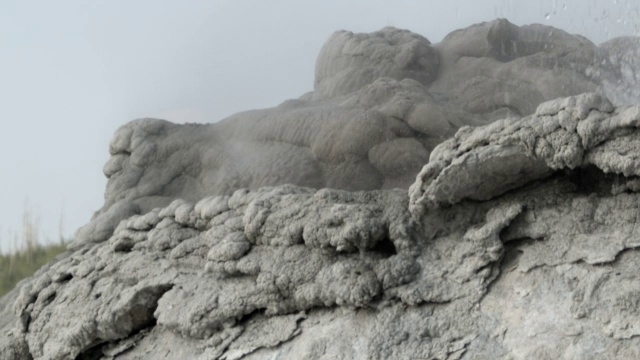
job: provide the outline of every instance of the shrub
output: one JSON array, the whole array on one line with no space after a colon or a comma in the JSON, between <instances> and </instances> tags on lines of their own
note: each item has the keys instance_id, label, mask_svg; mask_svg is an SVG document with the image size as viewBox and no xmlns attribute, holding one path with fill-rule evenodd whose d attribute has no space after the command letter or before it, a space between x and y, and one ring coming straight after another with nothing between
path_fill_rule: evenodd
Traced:
<instances>
[{"instance_id":1,"label":"shrub","mask_svg":"<svg viewBox=\"0 0 640 360\"><path fill-rule=\"evenodd\" d=\"M20 237L16 236L15 241L15 247L13 251L7 254L0 254L0 297L12 290L19 281L34 274L37 270L56 256L66 250L66 246L69 242L60 235L60 243L43 245L39 240L39 234L37 221L32 214L31 209L25 209L23 216L22 231Z\"/></svg>"},{"instance_id":2,"label":"shrub","mask_svg":"<svg viewBox=\"0 0 640 360\"><path fill-rule=\"evenodd\" d=\"M58 244L42 245L37 244L32 247L7 255L0 255L0 297L12 290L19 281L34 274L38 269L59 254L66 250L66 243L64 242Z\"/></svg>"}]
</instances>

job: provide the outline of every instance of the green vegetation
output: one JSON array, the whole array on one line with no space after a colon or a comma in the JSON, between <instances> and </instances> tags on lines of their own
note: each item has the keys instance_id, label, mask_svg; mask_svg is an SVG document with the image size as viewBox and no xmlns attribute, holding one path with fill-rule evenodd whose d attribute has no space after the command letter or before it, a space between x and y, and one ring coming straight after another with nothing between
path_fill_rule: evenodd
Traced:
<instances>
[{"instance_id":1,"label":"green vegetation","mask_svg":"<svg viewBox=\"0 0 640 360\"><path fill-rule=\"evenodd\" d=\"M7 254L0 253L0 297L12 290L19 281L34 274L38 269L59 254L65 251L68 243L61 235L59 243L43 245L39 240L38 221L35 219L30 210L25 210L23 216L22 232L20 236L15 236L14 241L14 250Z\"/></svg>"},{"instance_id":2,"label":"green vegetation","mask_svg":"<svg viewBox=\"0 0 640 360\"><path fill-rule=\"evenodd\" d=\"M59 244L43 245L37 245L31 248L25 249L9 255L0 255L0 297L12 290L19 281L34 274L41 266L45 264L57 255L65 251L67 246L64 242Z\"/></svg>"}]
</instances>

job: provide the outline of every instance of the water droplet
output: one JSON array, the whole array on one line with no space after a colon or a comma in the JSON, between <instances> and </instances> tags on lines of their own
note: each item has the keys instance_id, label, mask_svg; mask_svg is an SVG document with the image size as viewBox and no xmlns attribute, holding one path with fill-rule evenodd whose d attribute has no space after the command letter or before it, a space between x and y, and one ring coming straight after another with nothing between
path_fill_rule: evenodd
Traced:
<instances>
[{"instance_id":1,"label":"water droplet","mask_svg":"<svg viewBox=\"0 0 640 360\"><path fill-rule=\"evenodd\" d=\"M545 17L548 21L550 18L550 13L546 13L545 16Z\"/></svg>"}]
</instances>

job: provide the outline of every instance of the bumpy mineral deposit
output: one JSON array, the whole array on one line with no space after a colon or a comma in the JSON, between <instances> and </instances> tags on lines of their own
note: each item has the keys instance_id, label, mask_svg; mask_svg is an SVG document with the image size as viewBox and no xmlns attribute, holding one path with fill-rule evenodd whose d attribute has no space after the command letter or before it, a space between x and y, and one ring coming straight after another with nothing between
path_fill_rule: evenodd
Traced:
<instances>
[{"instance_id":1,"label":"bumpy mineral deposit","mask_svg":"<svg viewBox=\"0 0 640 360\"><path fill-rule=\"evenodd\" d=\"M178 125L158 119L135 120L119 128L110 145L111 158L103 169L108 181L104 205L79 232L71 248L0 300L0 359L310 359L640 359L640 115L640 38L618 38L597 46L585 38L543 25L517 26L501 19L452 32L438 45L411 31L388 28L367 35L340 31L331 36L318 55L314 91L270 109L242 112L216 123Z\"/></svg>"}]
</instances>

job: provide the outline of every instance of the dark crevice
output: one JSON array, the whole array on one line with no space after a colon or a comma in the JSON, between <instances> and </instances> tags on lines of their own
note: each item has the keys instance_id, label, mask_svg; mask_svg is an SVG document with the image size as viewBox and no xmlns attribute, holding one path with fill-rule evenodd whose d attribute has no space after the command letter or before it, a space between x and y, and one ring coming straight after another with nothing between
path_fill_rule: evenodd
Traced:
<instances>
[{"instance_id":1,"label":"dark crevice","mask_svg":"<svg viewBox=\"0 0 640 360\"><path fill-rule=\"evenodd\" d=\"M397 254L397 250L392 240L386 237L376 243L370 250L375 253L380 254L387 258Z\"/></svg>"},{"instance_id":2,"label":"dark crevice","mask_svg":"<svg viewBox=\"0 0 640 360\"><path fill-rule=\"evenodd\" d=\"M123 319L114 319L114 324L130 323L131 326L126 335L121 338L111 341L107 341L97 338L94 343L90 345L77 356L75 360L97 360L103 358L103 350L121 340L130 338L156 326L157 320L154 316L159 301L162 296L173 288L174 284L162 284L140 290L131 300L133 305L126 312L121 315ZM99 294L94 295L99 297Z\"/></svg>"},{"instance_id":3,"label":"dark crevice","mask_svg":"<svg viewBox=\"0 0 640 360\"><path fill-rule=\"evenodd\" d=\"M126 338L114 341L98 343L92 346L87 350L77 356L75 360L97 360L104 359L107 354L116 358L121 355L133 349L138 342L150 333L152 329L156 326L156 321L154 321L148 326L133 332L126 337ZM115 353L114 348L120 348ZM123 341L125 341L125 347L123 347Z\"/></svg>"},{"instance_id":4,"label":"dark crevice","mask_svg":"<svg viewBox=\"0 0 640 360\"><path fill-rule=\"evenodd\" d=\"M544 239L536 239L529 237L520 237L518 238L514 238L503 240L504 250L505 257L509 257L513 262L523 252L520 248L521 245L529 245ZM500 238L504 239L501 232ZM504 229L503 228L503 232L508 229L508 227Z\"/></svg>"},{"instance_id":5,"label":"dark crevice","mask_svg":"<svg viewBox=\"0 0 640 360\"><path fill-rule=\"evenodd\" d=\"M43 301L43 306L49 305L55 299L57 294L54 292Z\"/></svg>"},{"instance_id":6,"label":"dark crevice","mask_svg":"<svg viewBox=\"0 0 640 360\"><path fill-rule=\"evenodd\" d=\"M68 273L60 277L57 281L58 283L62 283L70 281L73 277L74 276L70 273Z\"/></svg>"},{"instance_id":7,"label":"dark crevice","mask_svg":"<svg viewBox=\"0 0 640 360\"><path fill-rule=\"evenodd\" d=\"M264 315L266 311L267 310L263 308L259 308L252 311L237 318L237 323L240 324L248 322L252 317L259 315Z\"/></svg>"},{"instance_id":8,"label":"dark crevice","mask_svg":"<svg viewBox=\"0 0 640 360\"><path fill-rule=\"evenodd\" d=\"M133 326L130 333L136 333L145 328L152 327L157 323L154 314L158 306L159 299L166 293L172 289L174 285L172 283L151 288L141 291L135 298L136 305L133 306L129 312L129 314L132 318Z\"/></svg>"},{"instance_id":9,"label":"dark crevice","mask_svg":"<svg viewBox=\"0 0 640 360\"><path fill-rule=\"evenodd\" d=\"M605 173L599 168L593 165L587 165L571 170L562 170L561 173L565 175L576 187L576 192L580 194L596 194L602 196L608 196L615 195L619 193L632 193L636 192L635 186L629 184L640 180L638 176L625 176L621 174L611 173Z\"/></svg>"},{"instance_id":10,"label":"dark crevice","mask_svg":"<svg viewBox=\"0 0 640 360\"><path fill-rule=\"evenodd\" d=\"M109 344L110 343L99 343L94 345L93 345L88 349L84 351L75 358L75 360L99 360L103 358L103 348Z\"/></svg>"},{"instance_id":11,"label":"dark crevice","mask_svg":"<svg viewBox=\"0 0 640 360\"><path fill-rule=\"evenodd\" d=\"M236 318L236 323L234 326L238 325L242 325L249 321L252 317L257 316L262 314L263 316L266 312L266 309L262 308L260 308L252 311L246 314L240 316ZM229 342L221 351L220 353L222 354L226 353L229 348L233 343L235 339L234 340ZM242 330L240 334L238 334L238 338L240 336L243 331L244 333L244 328L241 328Z\"/></svg>"},{"instance_id":12,"label":"dark crevice","mask_svg":"<svg viewBox=\"0 0 640 360\"><path fill-rule=\"evenodd\" d=\"M505 245L505 248L503 256L501 260L499 269L502 271L506 271L510 272L515 270L517 267L519 258L524 252L520 249L514 246L513 247Z\"/></svg>"},{"instance_id":13,"label":"dark crevice","mask_svg":"<svg viewBox=\"0 0 640 360\"><path fill-rule=\"evenodd\" d=\"M571 170L564 170L565 173L569 179L576 187L576 192L582 194L586 194L611 195L611 185L621 180L619 179L621 175L613 174L606 174L600 169L592 165L588 165Z\"/></svg>"},{"instance_id":14,"label":"dark crevice","mask_svg":"<svg viewBox=\"0 0 640 360\"><path fill-rule=\"evenodd\" d=\"M438 204L439 210L452 209L461 204L484 205L490 200L495 200L508 197L520 197L522 193L535 192L540 189L544 189L550 186L562 188L564 193L583 193L590 194L595 192L599 194L607 195L611 195L611 186L612 182L624 177L620 175L612 174L604 174L601 170L594 166L589 165L584 167L571 170L569 169L564 169L556 171L551 171L516 186L507 184L504 187L509 189L488 199L484 199L464 198L453 204L448 204L444 203Z\"/></svg>"}]
</instances>

